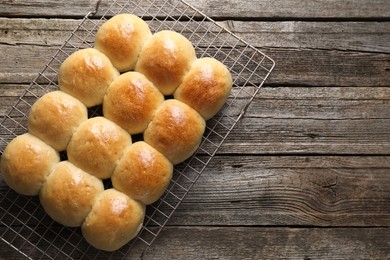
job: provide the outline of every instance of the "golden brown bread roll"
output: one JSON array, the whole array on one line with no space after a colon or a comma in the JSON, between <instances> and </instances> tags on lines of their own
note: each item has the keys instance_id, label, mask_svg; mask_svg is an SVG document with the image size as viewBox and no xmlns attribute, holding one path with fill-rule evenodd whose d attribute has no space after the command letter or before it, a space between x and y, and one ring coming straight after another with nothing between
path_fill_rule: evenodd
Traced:
<instances>
[{"instance_id":1,"label":"golden brown bread roll","mask_svg":"<svg viewBox=\"0 0 390 260\"><path fill-rule=\"evenodd\" d=\"M98 197L91 210L81 227L82 233L85 239L93 246L98 249L108 251L113 251L122 247L137 235L141 228L145 214L145 205L130 198L125 194L114 189L107 189Z\"/></svg>"},{"instance_id":2,"label":"golden brown bread roll","mask_svg":"<svg viewBox=\"0 0 390 260\"><path fill-rule=\"evenodd\" d=\"M51 171L60 160L59 154L53 148L34 136L28 133L26 133L15 138L7 145L1 157L1 172L6 183L15 191L23 195L38 195L40 189Z\"/></svg>"},{"instance_id":3,"label":"golden brown bread roll","mask_svg":"<svg viewBox=\"0 0 390 260\"><path fill-rule=\"evenodd\" d=\"M176 90L174 94L175 98L187 104L196 110L207 120L214 116L222 107L226 101L231 91L232 85L232 77L225 65L213 58L201 58L192 63L192 66L180 85Z\"/></svg>"},{"instance_id":4,"label":"golden brown bread roll","mask_svg":"<svg viewBox=\"0 0 390 260\"><path fill-rule=\"evenodd\" d=\"M35 102L31 108L28 118L28 131L51 146L58 151L64 151L66 148L73 134L79 125L88 118L87 108L77 99L61 91L53 91L44 95Z\"/></svg>"},{"instance_id":5,"label":"golden brown bread roll","mask_svg":"<svg viewBox=\"0 0 390 260\"><path fill-rule=\"evenodd\" d=\"M114 66L121 72L129 71L134 69L137 60L142 47L146 40L150 38L152 34L147 24L140 18L131 14L120 14L115 16L114 16L100 26L100 27L96 34L95 45L94 47L106 55L111 61Z\"/></svg>"},{"instance_id":6,"label":"golden brown bread roll","mask_svg":"<svg viewBox=\"0 0 390 260\"><path fill-rule=\"evenodd\" d=\"M173 171L173 167L169 160L154 148L142 141L139 141L131 145L120 160L111 180L114 188L126 194L130 197L139 201L146 205L151 204L159 199L168 185L171 179Z\"/></svg>"},{"instance_id":7,"label":"golden brown bread roll","mask_svg":"<svg viewBox=\"0 0 390 260\"><path fill-rule=\"evenodd\" d=\"M123 128L131 134L137 134L143 132L152 118L158 106L164 101L164 97L152 83L143 75L137 72L127 72L114 80L108 89L103 102L103 113L105 117L111 120Z\"/></svg>"},{"instance_id":8,"label":"golden brown bread roll","mask_svg":"<svg viewBox=\"0 0 390 260\"><path fill-rule=\"evenodd\" d=\"M95 49L91 48L82 49L75 52L65 59L65 60L61 65L59 70L58 79L59 88L63 91L73 96L78 99L88 107L99 105L102 103L103 97L109 85L115 78L119 76L119 73L112 64L110 60L102 53Z\"/></svg>"},{"instance_id":9,"label":"golden brown bread roll","mask_svg":"<svg viewBox=\"0 0 390 260\"><path fill-rule=\"evenodd\" d=\"M153 119L148 126L144 133L144 140L149 144L160 152L170 160L174 164L178 164L191 156L197 149L201 141L205 128L205 122L199 113L184 103L174 99L168 99L157 110Z\"/></svg>"},{"instance_id":10,"label":"golden brown bread roll","mask_svg":"<svg viewBox=\"0 0 390 260\"><path fill-rule=\"evenodd\" d=\"M54 169L47 179L39 193L40 202L47 214L56 221L63 225L73 227L81 226L81 225L91 209L94 202L98 194L104 191L103 184L101 180L89 174L78 168L68 161L61 161Z\"/></svg>"},{"instance_id":11,"label":"golden brown bread roll","mask_svg":"<svg viewBox=\"0 0 390 260\"><path fill-rule=\"evenodd\" d=\"M126 131L111 121L103 117L93 117L82 123L73 135L68 145L67 152L68 160L81 169L101 179L105 179L110 178L118 162L125 150L132 143L131 136Z\"/></svg>"},{"instance_id":12,"label":"golden brown bread roll","mask_svg":"<svg viewBox=\"0 0 390 260\"><path fill-rule=\"evenodd\" d=\"M195 50L190 41L182 35L173 31L164 30L153 35L144 45L141 51L135 70L144 74L148 79L152 81L159 90L165 95L171 95L180 84L184 76L190 68L191 64L196 58Z\"/></svg>"}]
</instances>

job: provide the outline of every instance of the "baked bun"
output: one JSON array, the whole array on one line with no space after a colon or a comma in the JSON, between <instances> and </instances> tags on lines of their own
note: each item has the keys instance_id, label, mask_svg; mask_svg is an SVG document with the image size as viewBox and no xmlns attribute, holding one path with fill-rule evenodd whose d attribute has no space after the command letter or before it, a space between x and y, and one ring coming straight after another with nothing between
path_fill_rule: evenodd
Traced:
<instances>
[{"instance_id":1,"label":"baked bun","mask_svg":"<svg viewBox=\"0 0 390 260\"><path fill-rule=\"evenodd\" d=\"M173 31L164 30L155 34L146 42L141 51L141 53L136 66L136 70L144 74L148 79L152 81L159 90L165 95L172 95L181 82L184 76L189 69L192 63L196 58L195 50L190 41L182 35Z\"/></svg>"},{"instance_id":2,"label":"baked bun","mask_svg":"<svg viewBox=\"0 0 390 260\"><path fill-rule=\"evenodd\" d=\"M1 157L1 171L4 181L8 184L10 188L23 195L38 195L40 189L51 171L60 160L59 154L50 146L39 139L28 133L26 133L15 138L7 145Z\"/></svg>"},{"instance_id":3,"label":"baked bun","mask_svg":"<svg viewBox=\"0 0 390 260\"><path fill-rule=\"evenodd\" d=\"M63 225L71 227L76 227L81 225L91 209L94 202L98 194L104 191L104 189L102 181L95 177L83 171L67 161L62 161L56 166L43 185L39 195L41 204L48 215L56 221Z\"/></svg>"},{"instance_id":4,"label":"baked bun","mask_svg":"<svg viewBox=\"0 0 390 260\"><path fill-rule=\"evenodd\" d=\"M87 49L82 49L75 52L65 59L65 60L61 65L59 70L58 79L59 88L63 91L73 96L78 99L88 107L99 105L102 103L103 97L109 85L115 78L119 76L119 72L114 67L109 59L104 54L93 48L85 48Z\"/></svg>"},{"instance_id":5,"label":"baked bun","mask_svg":"<svg viewBox=\"0 0 390 260\"><path fill-rule=\"evenodd\" d=\"M95 43L94 47L106 55L111 61L114 66L121 72L129 71L134 69L137 60L142 47L146 40L150 38L152 34L146 22L134 15L130 14L120 14L111 18L101 25L96 34Z\"/></svg>"},{"instance_id":6,"label":"baked bun","mask_svg":"<svg viewBox=\"0 0 390 260\"><path fill-rule=\"evenodd\" d=\"M207 120L213 117L222 107L226 101L231 91L232 85L232 77L229 71L224 64L213 58L201 58L192 63L192 65L189 71L184 78L182 82L175 92L173 97L187 104L196 110Z\"/></svg>"},{"instance_id":7,"label":"baked bun","mask_svg":"<svg viewBox=\"0 0 390 260\"><path fill-rule=\"evenodd\" d=\"M58 151L64 151L77 127L88 118L87 108L77 99L61 91L53 91L44 95L34 103L28 116L28 131L51 146Z\"/></svg>"},{"instance_id":8,"label":"baked bun","mask_svg":"<svg viewBox=\"0 0 390 260\"><path fill-rule=\"evenodd\" d=\"M143 132L152 118L159 105L164 101L164 97L152 83L143 75L137 72L127 72L114 80L108 89L103 102L103 113L105 117L111 120L123 128L131 134L137 134Z\"/></svg>"},{"instance_id":9,"label":"baked bun","mask_svg":"<svg viewBox=\"0 0 390 260\"><path fill-rule=\"evenodd\" d=\"M101 179L105 179L110 178L118 162L125 150L132 143L131 136L126 131L111 121L103 117L93 117L82 123L73 135L68 145L67 152L68 160L81 169Z\"/></svg>"},{"instance_id":10,"label":"baked bun","mask_svg":"<svg viewBox=\"0 0 390 260\"><path fill-rule=\"evenodd\" d=\"M91 210L81 227L82 233L84 237L91 245L100 250L111 251L117 250L126 244L138 234L142 226L145 214L145 205L130 198L125 194L114 189L107 189L98 197Z\"/></svg>"},{"instance_id":11,"label":"baked bun","mask_svg":"<svg viewBox=\"0 0 390 260\"><path fill-rule=\"evenodd\" d=\"M169 99L162 104L156 112L154 117L144 133L144 141L146 142L156 149L169 159L174 164L178 164L191 156L197 149L201 141L205 128L205 122L201 115L189 106L182 102L174 99Z\"/></svg>"},{"instance_id":12,"label":"baked bun","mask_svg":"<svg viewBox=\"0 0 390 260\"><path fill-rule=\"evenodd\" d=\"M151 204L159 199L168 185L171 179L173 171L173 167L169 160L154 148L142 141L139 141L131 145L120 160L111 180L114 188L126 194L130 197L139 201L146 205Z\"/></svg>"}]
</instances>

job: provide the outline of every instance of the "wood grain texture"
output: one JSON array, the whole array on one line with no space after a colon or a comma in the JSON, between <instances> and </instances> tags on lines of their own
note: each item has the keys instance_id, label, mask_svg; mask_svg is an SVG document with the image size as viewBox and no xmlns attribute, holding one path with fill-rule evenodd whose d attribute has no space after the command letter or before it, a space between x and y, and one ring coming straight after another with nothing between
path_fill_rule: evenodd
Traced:
<instances>
[{"instance_id":1,"label":"wood grain texture","mask_svg":"<svg viewBox=\"0 0 390 260\"><path fill-rule=\"evenodd\" d=\"M381 155L390 154L390 139L388 131L390 124L390 88L382 87L356 87L263 87L248 108L244 116L238 123L217 153L224 154L285 154L364 154ZM17 102L19 96L23 94L22 85L8 84L2 84L0 88L0 102L5 105L0 108L0 116L5 116L11 106ZM246 100L246 96L238 94L238 98L234 102L239 108L242 101L240 97ZM9 141L8 132L0 129L0 136ZM18 108L25 107L26 114L29 108L23 101ZM240 112L230 109L232 118ZM12 127L13 121L5 121L6 127ZM27 99L31 105L35 99ZM204 147L209 150L211 146L206 144ZM20 118L20 114L15 113L16 118ZM247 92L251 92L250 87Z\"/></svg>"},{"instance_id":2,"label":"wood grain texture","mask_svg":"<svg viewBox=\"0 0 390 260\"><path fill-rule=\"evenodd\" d=\"M282 25L273 26L274 23L252 24L251 28L266 28L265 37L250 37L249 34L261 36L262 30L246 34L250 43L264 51L276 60L277 66L266 84L273 85L339 86L382 86L387 87L389 83L390 72L389 68L390 52L388 45L389 35L382 32L390 29L390 23L384 23L378 28L368 23L340 23L336 25L332 23L322 26L323 34L317 33L319 39L308 45L313 36L315 27L301 22ZM70 34L70 28L74 28L77 22L73 20L39 20L32 22L28 20L15 21L7 19L0 19L0 34L4 35L4 39L0 43L0 51L4 54L0 59L0 82L9 83L29 83L45 65L56 52L60 45ZM339 35L338 30L345 30L345 36L341 39L347 39L337 42L335 35ZM236 33L240 33L239 24L226 23L225 26L230 25ZM234 65L235 59L227 59L226 63L229 67ZM267 39L273 47L265 46L264 41L254 39ZM250 28L245 27L240 31L248 31ZM279 33L285 29L285 35ZM336 28L334 32L330 31L331 28ZM274 35L271 39L266 35ZM299 34L293 32L302 30ZM328 41L330 35L333 39ZM372 28L377 28L373 33ZM291 35L303 35L298 37ZM8 25L11 21L12 27Z\"/></svg>"},{"instance_id":3,"label":"wood grain texture","mask_svg":"<svg viewBox=\"0 0 390 260\"><path fill-rule=\"evenodd\" d=\"M354 228L292 228L270 227L189 227L173 226L165 229L144 257L145 260L160 259L287 259L388 259L390 255L389 233L387 228L366 228L362 229ZM27 259L5 245L0 240L0 259ZM26 250L39 257L39 253L30 246L26 244ZM82 256L84 252L74 250L71 255L75 258ZM126 259L137 259L130 254ZM51 255L56 255L54 249ZM104 257L104 252L99 257Z\"/></svg>"},{"instance_id":4,"label":"wood grain texture","mask_svg":"<svg viewBox=\"0 0 390 260\"><path fill-rule=\"evenodd\" d=\"M144 259L390 259L390 253L390 177L390 0L331 0L327 1L269 0L238 1L234 0L186 0L216 20L222 26L273 58L276 62L275 70L189 193L183 200ZM81 20L84 15L95 8L95 0L61 2L49 0L0 1L0 114L1 120ZM0 235L34 259L41 257L42 250L55 259L71 257L77 259L96 256L106 260L109 255L92 249L81 237L81 230L66 228L52 221L44 212L37 197L27 198L10 191L0 176L0 210ZM197 52L213 55L218 50L217 58L225 59L227 65L235 69L245 62L237 55L244 45L240 42L226 43L223 48L218 48L230 35L207 21L201 25L187 21L190 16L199 20L200 16L189 9L182 15L176 9L178 0L157 0L155 6L148 1L136 1L135 15L147 10L150 14L144 17L154 30L172 28L186 35L197 44ZM255 91L251 83L258 83L262 77L253 77L250 83L244 81L251 71L244 71L238 78L233 93L236 99L226 114L236 117L249 94ZM22 259L22 255L0 239L0 259ZM103 1L98 13L84 28L90 29L102 23L98 19L113 1ZM152 15L182 17L180 22L150 20ZM24 109L35 101L29 92L18 107ZM10 139L8 129L0 128L0 146ZM172 184L171 188L179 198L184 193L181 189ZM188 185L187 178L178 179L177 171L173 181ZM25 122L15 110L10 117ZM14 122L9 118L3 126L13 128ZM166 201L173 204L178 198L167 196ZM114 12L121 8L122 0L115 3ZM142 249L136 246L127 259ZM93 34L85 36L92 45ZM49 77L55 79L55 72L50 69ZM250 62L248 68L256 68L256 62ZM194 173L189 171L186 176L193 179ZM51 65L57 70L59 62ZM209 42L216 46L208 48ZM143 4L149 5L141 11ZM129 8L121 11L133 11Z\"/></svg>"},{"instance_id":5,"label":"wood grain texture","mask_svg":"<svg viewBox=\"0 0 390 260\"><path fill-rule=\"evenodd\" d=\"M366 158L361 156L352 157L322 156L272 156L268 157L258 156L217 156L212 161L205 173L198 181L171 220L170 225L182 225L184 220L185 225L226 225L281 226L285 225L324 226L389 226L390 222L388 205L390 198L388 192L390 165L390 157L384 156Z\"/></svg>"},{"instance_id":6,"label":"wood grain texture","mask_svg":"<svg viewBox=\"0 0 390 260\"><path fill-rule=\"evenodd\" d=\"M169 225L190 226L198 225L217 226L300 226L344 227L390 226L390 210L388 206L390 199L388 188L390 184L389 174L390 170L390 156L373 156L369 157L359 156L223 156L216 156L199 179L170 220ZM3 202L1 207L9 211L6 217L19 216L20 221L28 225L37 225L43 219L50 220L45 214L39 205L39 199L20 196L8 189L0 178L0 191L8 196ZM176 174L173 179L184 187L189 185L188 180ZM184 191L178 186L173 185L169 190L181 197ZM164 200L173 205L177 202L177 198L168 195ZM195 173L188 173L187 178L195 178ZM156 220L161 223L165 220L157 215ZM28 216L25 212L32 210L33 217ZM160 210L170 209L163 204ZM19 220L12 225L20 225Z\"/></svg>"},{"instance_id":7,"label":"wood grain texture","mask_svg":"<svg viewBox=\"0 0 390 260\"><path fill-rule=\"evenodd\" d=\"M200 0L187 0L187 2L197 8L201 11L212 17L252 18L295 19L309 18L334 19L389 19L390 5L388 1L384 0L363 1L359 0L333 0L329 1L289 0L264 0L262 1L254 0L242 2L238 1ZM30 0L26 1L15 0L11 1L3 1L0 5L0 16L47 16L51 17L56 16L83 16L87 13L95 9L96 0L59 2L57 1L43 1L45 0L34 1ZM171 8L177 6L177 1L162 1L153 1L153 6L151 3L148 12L155 12L159 9L165 11L160 14L162 15L170 14L175 15ZM102 1L98 14L103 14L111 5L113 1ZM118 9L122 6L124 1L117 1L118 5L114 8ZM140 11L135 10L138 16ZM348 16L346 16L346 10L348 10Z\"/></svg>"},{"instance_id":8,"label":"wood grain texture","mask_svg":"<svg viewBox=\"0 0 390 260\"><path fill-rule=\"evenodd\" d=\"M170 255L177 259L298 259L386 259L390 257L389 242L389 233L386 228L370 229L336 229L278 228L268 228L258 227L248 228L234 227L230 228L210 227L173 227L166 229L146 255L145 259L170 259Z\"/></svg>"},{"instance_id":9,"label":"wood grain texture","mask_svg":"<svg viewBox=\"0 0 390 260\"><path fill-rule=\"evenodd\" d=\"M290 21L272 22L250 21L223 20L216 23L244 39L250 44L258 48L267 47L310 49L350 51L373 52L379 52L390 53L390 48L388 44L390 36L386 32L390 30L390 22L324 22ZM53 46L60 46L63 42L79 24L81 20L71 19L53 19L0 18L0 43L8 45L30 45ZM170 27L182 33L187 36L197 27L197 24L191 23L180 23L169 21L164 21L165 27ZM216 28L211 26L209 22L204 22L203 26L198 28L197 32L201 33L206 31L206 27L210 32L217 33ZM151 28L157 28L159 24L153 21L149 21ZM93 20L98 25L102 23L101 21ZM225 32L222 32L221 38L224 38ZM96 29L89 25L88 29ZM208 39L211 40L210 34Z\"/></svg>"}]
</instances>

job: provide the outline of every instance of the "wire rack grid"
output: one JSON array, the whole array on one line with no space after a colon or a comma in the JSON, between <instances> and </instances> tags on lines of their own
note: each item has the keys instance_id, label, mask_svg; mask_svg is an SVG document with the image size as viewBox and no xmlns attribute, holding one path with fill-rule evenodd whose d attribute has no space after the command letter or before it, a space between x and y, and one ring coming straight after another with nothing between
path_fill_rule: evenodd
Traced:
<instances>
[{"instance_id":1,"label":"wire rack grid","mask_svg":"<svg viewBox=\"0 0 390 260\"><path fill-rule=\"evenodd\" d=\"M26 257L32 259L82 259L115 258L138 259L142 258L185 197L240 119L273 69L275 64L271 58L247 43L184 1L178 0L162 1L145 0L141 1L111 1L109 5L99 8L104 10L100 16L93 16L97 10L87 14L30 85L25 92L11 108L0 124L0 148L2 152L8 143L17 136L27 131L27 116L32 105L37 99L47 92L58 89L57 82L57 72L62 62L76 50L93 46L95 34L100 25L109 18L120 13L133 13L146 21L153 32L164 30L174 30L184 35L193 43L198 57L213 57L224 63L233 74L233 90L223 109L214 117L207 121L207 127L198 151L188 160L176 166L172 180L161 199L148 207L143 227L137 237L121 249L111 253L96 250L83 239L79 228L70 228L59 225L47 216L40 205L38 198L19 195L2 184L0 191L0 224L6 228L0 231L0 236L2 240ZM101 115L101 107L89 108L89 117ZM110 186L109 181L106 186Z\"/></svg>"}]
</instances>

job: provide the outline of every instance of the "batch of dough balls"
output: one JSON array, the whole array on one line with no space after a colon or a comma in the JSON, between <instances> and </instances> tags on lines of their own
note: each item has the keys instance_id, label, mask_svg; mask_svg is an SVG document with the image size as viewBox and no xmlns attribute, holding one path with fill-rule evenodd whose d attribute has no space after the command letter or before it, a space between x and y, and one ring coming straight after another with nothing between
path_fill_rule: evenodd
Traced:
<instances>
[{"instance_id":1,"label":"batch of dough balls","mask_svg":"<svg viewBox=\"0 0 390 260\"><path fill-rule=\"evenodd\" d=\"M4 151L1 160L1 169L5 182L15 191L24 195L38 195L43 208L52 219L68 227L81 227L82 234L89 243L98 249L109 251L117 250L136 236L142 226L145 214L145 206L156 202L165 191L172 177L174 165L188 159L198 148L205 130L205 122L219 111L227 99L232 87L232 77L227 68L214 58L197 58L192 43L178 32L165 30L152 34L147 24L139 17L129 14L119 14L104 22L97 32L93 48L80 49L69 56L61 65L58 76L59 89L45 94L34 103L28 115L28 132L17 137L11 141ZM103 116L88 117L88 107L102 106ZM111 178L112 188L104 189L103 182ZM143 135L142 141L132 142L132 135ZM66 152L67 160L60 160L59 152Z\"/></svg>"}]
</instances>

